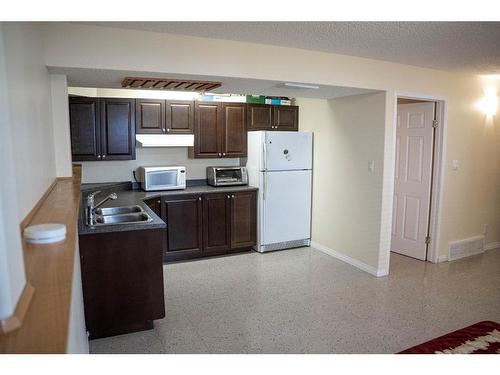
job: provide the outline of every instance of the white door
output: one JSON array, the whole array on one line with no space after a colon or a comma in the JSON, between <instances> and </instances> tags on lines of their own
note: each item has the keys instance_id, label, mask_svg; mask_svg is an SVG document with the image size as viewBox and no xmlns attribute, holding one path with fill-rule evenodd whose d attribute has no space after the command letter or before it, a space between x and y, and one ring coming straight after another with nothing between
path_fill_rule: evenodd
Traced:
<instances>
[{"instance_id":1,"label":"white door","mask_svg":"<svg viewBox=\"0 0 500 375\"><path fill-rule=\"evenodd\" d=\"M312 132L297 132L277 131L275 132L266 132L265 136L264 157L264 166L263 170L273 171L311 169L312 167Z\"/></svg>"},{"instance_id":2,"label":"white door","mask_svg":"<svg viewBox=\"0 0 500 375\"><path fill-rule=\"evenodd\" d=\"M262 172L262 191L261 244L269 244L310 238L311 204L311 183L312 171L308 170L303 170L299 171Z\"/></svg>"},{"instance_id":3,"label":"white door","mask_svg":"<svg viewBox=\"0 0 500 375\"><path fill-rule=\"evenodd\" d=\"M428 229L431 188L433 137L434 103L426 102L427 103L401 104L397 106L396 152L395 177L391 250L398 253L419 259L425 260L427 251L426 238Z\"/></svg>"}]
</instances>

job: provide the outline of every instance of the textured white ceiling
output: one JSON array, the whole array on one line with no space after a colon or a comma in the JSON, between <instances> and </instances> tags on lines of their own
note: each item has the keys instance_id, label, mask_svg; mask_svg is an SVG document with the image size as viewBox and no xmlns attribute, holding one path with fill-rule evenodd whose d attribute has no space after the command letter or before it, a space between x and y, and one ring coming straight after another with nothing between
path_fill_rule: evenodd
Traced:
<instances>
[{"instance_id":1,"label":"textured white ceiling","mask_svg":"<svg viewBox=\"0 0 500 375\"><path fill-rule=\"evenodd\" d=\"M481 73L500 73L500 22L104 22L97 25L195 36L251 42L305 49L384 60L430 68L454 71Z\"/></svg>"},{"instance_id":2,"label":"textured white ceiling","mask_svg":"<svg viewBox=\"0 0 500 375\"><path fill-rule=\"evenodd\" d=\"M374 92L374 90L360 88L324 85L318 85L320 89L295 89L283 87L283 81L261 80L199 75L185 75L171 74L137 71L126 71L94 69L49 67L50 73L67 75L68 82L68 86L79 87L106 88L121 88L121 82L125 76L195 79L221 81L223 86L211 92L220 93L247 94L295 97L315 98L326 99L362 94Z\"/></svg>"}]
</instances>

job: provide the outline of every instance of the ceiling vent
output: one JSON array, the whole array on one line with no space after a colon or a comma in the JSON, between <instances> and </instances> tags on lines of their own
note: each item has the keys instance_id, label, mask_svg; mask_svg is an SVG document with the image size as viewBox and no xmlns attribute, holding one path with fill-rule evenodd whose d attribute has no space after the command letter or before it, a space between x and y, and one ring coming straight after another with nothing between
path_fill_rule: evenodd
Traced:
<instances>
[{"instance_id":1,"label":"ceiling vent","mask_svg":"<svg viewBox=\"0 0 500 375\"><path fill-rule=\"evenodd\" d=\"M176 79L158 78L132 77L125 77L121 84L123 88L148 89L170 90L177 91L199 91L203 92L215 89L221 86L222 82L211 81L189 80Z\"/></svg>"}]
</instances>

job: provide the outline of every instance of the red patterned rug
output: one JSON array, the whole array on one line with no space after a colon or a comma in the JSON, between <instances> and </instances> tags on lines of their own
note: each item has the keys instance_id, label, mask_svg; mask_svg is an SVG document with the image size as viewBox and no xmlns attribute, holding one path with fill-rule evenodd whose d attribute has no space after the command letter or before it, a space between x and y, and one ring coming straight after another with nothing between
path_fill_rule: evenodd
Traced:
<instances>
[{"instance_id":1,"label":"red patterned rug","mask_svg":"<svg viewBox=\"0 0 500 375\"><path fill-rule=\"evenodd\" d=\"M403 351L397 354L500 354L500 324L490 321L483 321L459 330L458 330Z\"/></svg>"}]
</instances>

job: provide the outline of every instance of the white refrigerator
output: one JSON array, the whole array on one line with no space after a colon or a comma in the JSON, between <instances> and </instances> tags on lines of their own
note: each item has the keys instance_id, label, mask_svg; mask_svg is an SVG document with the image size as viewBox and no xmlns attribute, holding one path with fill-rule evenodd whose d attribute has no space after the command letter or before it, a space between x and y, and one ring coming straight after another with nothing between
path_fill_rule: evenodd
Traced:
<instances>
[{"instance_id":1,"label":"white refrigerator","mask_svg":"<svg viewBox=\"0 0 500 375\"><path fill-rule=\"evenodd\" d=\"M260 252L270 251L310 245L311 207L312 183L312 148L313 136L312 132L264 131L249 131L248 136L248 149L247 170L249 178L249 184L259 188L258 197L258 228L257 245L253 248Z\"/></svg>"}]
</instances>

